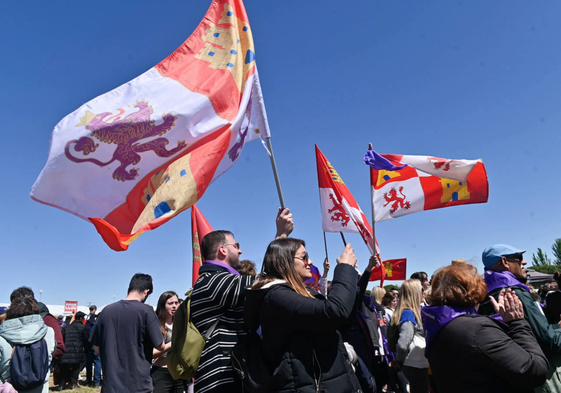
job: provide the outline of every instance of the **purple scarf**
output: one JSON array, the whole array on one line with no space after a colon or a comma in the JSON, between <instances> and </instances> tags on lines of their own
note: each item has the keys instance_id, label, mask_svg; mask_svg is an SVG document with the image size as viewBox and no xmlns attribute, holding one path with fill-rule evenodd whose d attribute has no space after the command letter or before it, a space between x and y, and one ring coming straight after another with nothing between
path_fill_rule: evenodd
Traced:
<instances>
[{"instance_id":1,"label":"purple scarf","mask_svg":"<svg viewBox=\"0 0 561 393\"><path fill-rule=\"evenodd\" d=\"M236 270L230 266L222 262L218 261L209 260L205 260L204 263L205 264L209 264L225 268L226 269L232 274L239 276L240 276L240 273Z\"/></svg>"},{"instance_id":2,"label":"purple scarf","mask_svg":"<svg viewBox=\"0 0 561 393\"><path fill-rule=\"evenodd\" d=\"M485 282L489 293L499 288L504 288L516 286L530 292L529 288L524 284L519 281L511 272L507 271L499 271L485 270L484 277Z\"/></svg>"},{"instance_id":3,"label":"purple scarf","mask_svg":"<svg viewBox=\"0 0 561 393\"><path fill-rule=\"evenodd\" d=\"M517 287L530 292L529 288L524 284L519 281L511 272L507 271L499 271L485 270L484 279L487 285L488 293L500 288ZM496 314L490 315L490 317L504 323L502 316L497 313Z\"/></svg>"},{"instance_id":4,"label":"purple scarf","mask_svg":"<svg viewBox=\"0 0 561 393\"><path fill-rule=\"evenodd\" d=\"M462 315L469 314L478 315L474 308L466 308L446 306L434 306L436 307L427 306L421 308L421 313L426 343L425 356L432 341L437 334L443 327L456 318Z\"/></svg>"}]
</instances>

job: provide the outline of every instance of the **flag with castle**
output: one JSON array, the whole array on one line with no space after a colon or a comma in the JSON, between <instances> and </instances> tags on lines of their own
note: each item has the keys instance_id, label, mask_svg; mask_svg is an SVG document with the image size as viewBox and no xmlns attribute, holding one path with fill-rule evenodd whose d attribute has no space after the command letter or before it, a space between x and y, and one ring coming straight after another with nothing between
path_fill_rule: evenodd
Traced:
<instances>
[{"instance_id":1,"label":"flag with castle","mask_svg":"<svg viewBox=\"0 0 561 393\"><path fill-rule=\"evenodd\" d=\"M385 280L392 281L390 280L396 281L407 280L406 272L407 262L406 258L401 258L399 259L392 259L381 262L379 266L373 268L370 276L369 281L374 281L381 280L380 287L384 287L383 286Z\"/></svg>"},{"instance_id":2,"label":"flag with castle","mask_svg":"<svg viewBox=\"0 0 561 393\"><path fill-rule=\"evenodd\" d=\"M31 191L33 200L64 210L93 223L107 244L116 251L126 250L131 242L143 233L156 228L191 206L200 199L210 184L231 167L239 158L245 143L270 135L255 59L255 50L249 21L242 0L214 0L201 23L187 40L173 53L157 65L131 81L88 102L61 120L52 133L48 160Z\"/></svg>"}]
</instances>

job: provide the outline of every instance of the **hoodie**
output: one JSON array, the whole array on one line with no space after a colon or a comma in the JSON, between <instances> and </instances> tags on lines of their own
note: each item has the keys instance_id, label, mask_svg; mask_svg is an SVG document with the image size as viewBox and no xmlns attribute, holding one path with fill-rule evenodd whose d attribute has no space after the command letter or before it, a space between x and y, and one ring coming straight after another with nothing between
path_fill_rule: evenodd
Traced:
<instances>
[{"instance_id":1,"label":"hoodie","mask_svg":"<svg viewBox=\"0 0 561 393\"><path fill-rule=\"evenodd\" d=\"M55 334L56 345L56 349L53 355L53 362L57 361L62 355L65 351L65 347L64 340L62 335L61 328L58 322L50 312L47 306L41 302L37 302L40 310L40 314L44 322L48 327L52 328Z\"/></svg>"},{"instance_id":2,"label":"hoodie","mask_svg":"<svg viewBox=\"0 0 561 393\"><path fill-rule=\"evenodd\" d=\"M6 321L0 325L0 380L5 381L10 375L10 360L12 352L12 347L17 344L30 344L42 339L46 340L49 353L49 363L52 359L52 355L56 348L56 344L54 331L46 325L40 315L30 315ZM28 391L26 393L48 393L49 372L48 372L44 385Z\"/></svg>"}]
</instances>

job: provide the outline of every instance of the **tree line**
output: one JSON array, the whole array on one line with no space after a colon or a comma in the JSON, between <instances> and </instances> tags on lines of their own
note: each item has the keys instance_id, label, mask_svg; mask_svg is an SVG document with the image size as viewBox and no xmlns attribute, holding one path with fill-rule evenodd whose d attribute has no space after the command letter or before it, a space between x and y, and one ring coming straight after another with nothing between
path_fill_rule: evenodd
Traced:
<instances>
[{"instance_id":1,"label":"tree line","mask_svg":"<svg viewBox=\"0 0 561 393\"><path fill-rule=\"evenodd\" d=\"M557 238L559 239L555 239L553 244L551 247L552 255L551 259L541 248L537 248L537 253L532 254L532 264L531 268L536 271L543 273L552 274L558 271L561 271L561 238Z\"/></svg>"}]
</instances>

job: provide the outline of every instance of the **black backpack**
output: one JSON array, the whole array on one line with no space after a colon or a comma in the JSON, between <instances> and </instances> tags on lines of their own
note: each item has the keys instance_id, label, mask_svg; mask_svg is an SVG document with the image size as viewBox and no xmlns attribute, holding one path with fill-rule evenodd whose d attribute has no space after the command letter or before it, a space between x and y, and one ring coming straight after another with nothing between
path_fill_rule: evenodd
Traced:
<instances>
[{"instance_id":1,"label":"black backpack","mask_svg":"<svg viewBox=\"0 0 561 393\"><path fill-rule=\"evenodd\" d=\"M49 371L49 354L47 344L44 338L31 344L17 344L13 347L11 360L9 381L18 392L32 389L44 384L47 375Z\"/></svg>"},{"instance_id":2,"label":"black backpack","mask_svg":"<svg viewBox=\"0 0 561 393\"><path fill-rule=\"evenodd\" d=\"M247 336L242 336L234 347L231 353L231 360L234 371L234 376L237 381L242 384L246 391L250 393L265 393L269 392L269 387L271 378L271 374L267 366L263 352L261 336L254 332L248 332Z\"/></svg>"}]
</instances>

